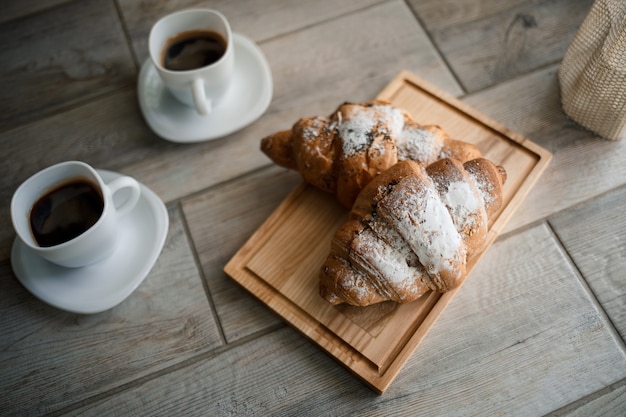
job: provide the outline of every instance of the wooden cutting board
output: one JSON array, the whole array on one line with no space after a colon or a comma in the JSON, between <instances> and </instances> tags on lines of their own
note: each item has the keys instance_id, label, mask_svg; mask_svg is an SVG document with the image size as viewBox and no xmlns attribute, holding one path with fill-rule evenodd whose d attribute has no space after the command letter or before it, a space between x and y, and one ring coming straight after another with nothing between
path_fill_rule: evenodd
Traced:
<instances>
[{"instance_id":1,"label":"wooden cutting board","mask_svg":"<svg viewBox=\"0 0 626 417\"><path fill-rule=\"evenodd\" d=\"M386 390L459 288L444 294L429 293L413 303L399 305L391 301L367 307L332 306L318 295L318 277L321 266L329 253L330 241L336 230L347 218L347 210L338 204L332 196L304 184L294 189L225 266L226 273L278 314L286 321L381 394ZM419 124L438 124L454 138L476 144L486 158L505 167L507 174L502 208L490 224L487 242L481 252L468 267L469 271L493 242L506 223L549 163L552 154L534 143L483 115L455 98L428 84L411 73L403 71L377 96L409 112Z\"/></svg>"}]
</instances>

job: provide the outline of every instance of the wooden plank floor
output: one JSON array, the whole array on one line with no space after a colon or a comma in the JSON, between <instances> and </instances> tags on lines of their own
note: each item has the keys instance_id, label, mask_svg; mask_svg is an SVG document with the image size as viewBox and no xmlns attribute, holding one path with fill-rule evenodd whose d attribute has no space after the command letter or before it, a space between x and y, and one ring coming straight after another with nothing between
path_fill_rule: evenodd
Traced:
<instances>
[{"instance_id":1,"label":"wooden plank floor","mask_svg":"<svg viewBox=\"0 0 626 417\"><path fill-rule=\"evenodd\" d=\"M0 15L0 139L3 151L0 166L0 217L6 219L0 230L0 416L79 415L200 415L204 416L265 415L417 415L626 416L626 236L626 141L611 142L597 137L572 122L561 110L557 74L561 58L593 2L589 0L388 0L307 2L268 0L147 2L135 0L6 0ZM299 181L298 175L275 166L258 150L261 137L288 127L300 117L331 112L341 102L371 99L404 68L553 152L550 166L386 393L378 395L225 276L222 267ZM156 192L167 203L170 225L165 247L145 282L125 301L109 311L93 315L77 315L58 310L34 298L13 276L9 253L15 234L8 219L10 197L21 182L41 168L68 159L79 159L101 168L132 175ZM147 56L146 45L149 27L163 14L191 6L216 7L230 19L233 29L257 41L271 66L275 92L268 111L251 126L218 141L183 145L163 141L146 126L138 106L136 88L138 71Z\"/></svg>"}]
</instances>

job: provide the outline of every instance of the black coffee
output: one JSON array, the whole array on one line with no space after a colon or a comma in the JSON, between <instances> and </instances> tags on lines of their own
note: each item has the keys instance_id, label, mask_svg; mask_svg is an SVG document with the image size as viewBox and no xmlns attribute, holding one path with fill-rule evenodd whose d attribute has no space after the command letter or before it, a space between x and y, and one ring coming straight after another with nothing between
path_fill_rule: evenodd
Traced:
<instances>
[{"instance_id":1,"label":"black coffee","mask_svg":"<svg viewBox=\"0 0 626 417\"><path fill-rule=\"evenodd\" d=\"M64 183L56 187L39 198L33 206L30 213L30 222L31 230L36 241L42 247L54 246L70 240L84 232L97 222L103 212L104 204L103 197L94 185L86 179L80 178Z\"/></svg>"},{"instance_id":2,"label":"black coffee","mask_svg":"<svg viewBox=\"0 0 626 417\"><path fill-rule=\"evenodd\" d=\"M162 58L163 66L167 69L175 71L181 71L192 70L213 64L223 56L226 50L226 42L222 36L212 31L193 30L180 33L168 40L162 53Z\"/></svg>"}]
</instances>

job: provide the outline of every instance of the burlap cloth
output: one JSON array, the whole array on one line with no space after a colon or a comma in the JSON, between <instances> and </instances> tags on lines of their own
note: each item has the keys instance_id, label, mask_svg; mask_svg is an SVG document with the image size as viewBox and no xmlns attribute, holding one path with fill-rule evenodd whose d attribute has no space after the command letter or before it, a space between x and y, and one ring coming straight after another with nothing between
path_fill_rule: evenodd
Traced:
<instances>
[{"instance_id":1,"label":"burlap cloth","mask_svg":"<svg viewBox=\"0 0 626 417\"><path fill-rule=\"evenodd\" d=\"M567 50L559 70L559 77L562 105L566 114L581 125L605 138L616 140L626 137L626 0L596 0Z\"/></svg>"}]
</instances>

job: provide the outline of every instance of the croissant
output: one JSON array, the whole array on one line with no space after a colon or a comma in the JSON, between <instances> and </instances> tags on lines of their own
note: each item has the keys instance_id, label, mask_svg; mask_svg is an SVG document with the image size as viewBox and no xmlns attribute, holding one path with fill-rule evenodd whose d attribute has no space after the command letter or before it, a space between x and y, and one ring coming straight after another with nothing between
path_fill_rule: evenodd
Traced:
<instances>
[{"instance_id":1,"label":"croissant","mask_svg":"<svg viewBox=\"0 0 626 417\"><path fill-rule=\"evenodd\" d=\"M320 295L332 304L346 303L358 306L364 306L387 300L403 303L411 302L430 290L444 292L456 287L466 274L466 263L481 249L487 234L489 221L502 204L502 187L506 177L506 170L481 157L462 164L459 160L444 158L426 167L413 161L402 161L381 174L368 184L358 196L346 222L337 231L331 243L331 251L320 272Z\"/></svg>"},{"instance_id":2,"label":"croissant","mask_svg":"<svg viewBox=\"0 0 626 417\"><path fill-rule=\"evenodd\" d=\"M305 182L337 196L339 202L347 208L351 207L361 189L382 172L402 160L414 160L427 165L443 157L452 157L463 162L482 156L477 147L471 144L452 139L438 126L422 126L415 122L408 113L384 101L377 100L358 104L344 103L328 117L312 117L299 119L290 130L281 131L262 139L261 150L277 164L300 172Z\"/></svg>"}]
</instances>

